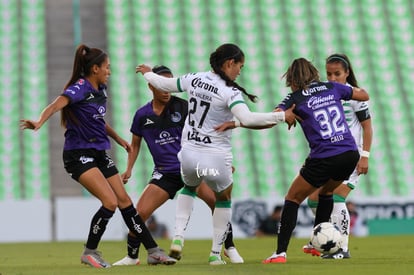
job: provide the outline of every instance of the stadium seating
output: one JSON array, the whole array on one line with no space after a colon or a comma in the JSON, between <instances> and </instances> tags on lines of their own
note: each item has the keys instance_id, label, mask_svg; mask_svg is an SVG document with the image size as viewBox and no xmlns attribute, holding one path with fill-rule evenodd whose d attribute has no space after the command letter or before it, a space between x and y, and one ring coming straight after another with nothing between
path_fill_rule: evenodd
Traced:
<instances>
[{"instance_id":1,"label":"stadium seating","mask_svg":"<svg viewBox=\"0 0 414 275\"><path fill-rule=\"evenodd\" d=\"M29 1L22 1L21 6L21 41L20 53L22 69L20 77L22 99L22 115L26 118L37 118L42 110L48 103L48 99L46 57L47 52L46 47L45 23L44 18L45 12L44 1L40 0L33 0ZM23 157L24 172L23 174L24 198L28 199L49 198L50 194L49 169L49 152L48 130L46 126L36 133L25 131L22 139L24 152Z\"/></svg>"},{"instance_id":2,"label":"stadium seating","mask_svg":"<svg viewBox=\"0 0 414 275\"><path fill-rule=\"evenodd\" d=\"M18 95L19 93L19 75L15 73L18 69L18 50L15 46L18 42L18 21L17 16L18 10L16 1L2 1L0 4L0 26L0 45L1 49L0 54L0 80L2 84L0 87L1 102L0 100L0 116L1 120L0 135L0 200L8 199L19 198L21 194L20 189L20 182L21 176L19 171L20 163L20 152L19 139L15 138L19 136L18 123L19 103Z\"/></svg>"},{"instance_id":3,"label":"stadium seating","mask_svg":"<svg viewBox=\"0 0 414 275\"><path fill-rule=\"evenodd\" d=\"M240 1L234 6L231 1L215 0L207 5L205 1L191 0L181 7L177 2L169 0L152 1L144 0L134 2L110 0L107 19L111 52L122 51L129 53L115 57L113 66L119 70L132 61L153 64L163 63L172 68L177 75L192 71L208 70L208 54L221 43L232 42L239 44L246 54L246 63L238 82L250 92L259 96L258 104L248 103L253 111L271 111L288 92L281 77L293 59L302 56L312 61L320 70L321 78L325 80L324 61L327 56L335 52L345 53L350 57L360 85L367 89L371 95L370 106L374 127L374 137L369 174L361 178L360 188L355 191L355 196L396 196L414 194L414 190L409 184L413 176L414 150L410 143L410 135L414 130L414 114L411 110L414 100L411 91L413 84L413 31L411 25L410 1L401 0L380 2L372 0L361 1L349 0L330 1L326 0L307 1L303 0L284 1L270 0L259 1L247 0ZM309 149L299 128L288 132L283 124L269 130L255 131L239 129L233 132L234 164L236 168L234 193L235 197L283 195L307 154ZM148 99L145 84L125 71L120 71L118 79L123 79L122 98L114 109L128 111L130 116L136 106L126 108L125 104L141 104ZM115 120L119 130L129 124L125 118ZM151 170L150 161L146 170L139 168L137 179ZM124 24L131 27L134 32L121 30L114 27ZM133 17L126 16L132 11ZM121 16L118 10L124 10ZM133 98L138 93L138 100Z\"/></svg>"},{"instance_id":4,"label":"stadium seating","mask_svg":"<svg viewBox=\"0 0 414 275\"><path fill-rule=\"evenodd\" d=\"M412 3L407 0L383 1L329 0L295 0L289 1L267 0L260 1L240 0L237 5L225 0L188 0L184 6L173 0L139 0L135 1L107 0L105 4L108 41L112 70L111 83L113 126L124 137L130 137L129 129L136 109L152 97L144 80L134 74L135 66L140 63L168 65L177 76L189 72L209 70L208 56L220 43L233 42L239 44L246 54L246 64L237 82L259 98L257 103L247 103L253 111L271 111L289 91L281 77L293 59L302 56L311 60L320 70L321 78L325 80L324 63L326 56L335 52L344 52L350 57L360 85L368 90L371 96L370 107L373 119L374 133L369 174L361 178L361 185L354 192L354 197L414 195L414 188L409 184L414 176L414 149L411 145L411 135L414 131L414 97L411 92L414 82L413 68L414 34L412 28ZM47 58L45 24L45 2L40 0L22 1L1 0L0 5L0 48L1 94L0 113L2 120L0 131L0 200L24 198L48 198L50 194L50 183L48 167L49 157L48 135L46 127L36 133L20 132L16 126L20 117L36 117L48 101L46 66ZM237 129L233 135L235 180L234 197L239 198L255 196L283 196L308 153L307 144L299 128L287 132L285 124L271 129L256 131ZM127 186L129 193L139 195L145 185L152 170L152 159L144 145L133 178ZM127 154L119 146L115 151L119 169L125 169Z\"/></svg>"},{"instance_id":5,"label":"stadium seating","mask_svg":"<svg viewBox=\"0 0 414 275\"><path fill-rule=\"evenodd\" d=\"M36 133L21 133L18 127L20 116L33 118L37 117L47 102L46 69L45 31L44 12L44 2L39 0L25 1L20 2L4 0L0 2L0 11L1 15L0 22L0 39L1 43L0 60L1 81L0 94L2 99L0 105L0 116L2 120L0 131L0 200L15 199L28 199L43 198L48 199L50 194L49 169L47 164L49 160L48 133L46 128ZM22 20L17 16L21 15Z\"/></svg>"}]
</instances>

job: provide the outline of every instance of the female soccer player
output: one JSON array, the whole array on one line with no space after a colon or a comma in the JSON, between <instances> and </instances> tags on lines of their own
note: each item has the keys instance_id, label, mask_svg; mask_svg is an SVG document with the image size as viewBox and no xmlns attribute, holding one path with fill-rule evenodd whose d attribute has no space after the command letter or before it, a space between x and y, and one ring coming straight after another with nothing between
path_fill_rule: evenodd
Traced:
<instances>
[{"instance_id":1,"label":"female soccer player","mask_svg":"<svg viewBox=\"0 0 414 275\"><path fill-rule=\"evenodd\" d=\"M107 268L111 266L108 262L103 259L97 249L99 243L109 221L118 207L127 226L144 244L148 251L148 264L174 264L176 260L167 256L156 244L143 221L133 206L132 202L126 191L116 166L106 151L110 148L109 136L129 152L131 146L115 132L105 121L107 97L106 88L107 82L111 73L108 55L104 51L81 44L77 47L75 56L72 75L63 92L50 104L42 111L37 121L24 119L21 120L21 129L30 129L37 131L56 111L61 111L61 121L66 130L63 152L64 167L71 177L77 181L93 195L101 201L102 205L93 217L91 223L88 237L83 254L81 256L81 262L96 268Z\"/></svg>"},{"instance_id":2,"label":"female soccer player","mask_svg":"<svg viewBox=\"0 0 414 275\"><path fill-rule=\"evenodd\" d=\"M210 63L212 71L187 74L177 78L166 78L151 72L151 68L145 65L139 65L135 71L141 72L149 83L159 89L172 92L188 92L189 113L186 119L182 135L182 147L178 156L185 185L188 189L194 191L203 180L215 191L216 199L215 208L213 214L213 238L209 261L210 265L218 265L225 264L221 257L222 245L231 216L232 160L231 131L220 132L216 130L217 126L236 117L238 126L260 126L265 127L285 121L290 125L294 123L295 117L291 109L284 111L264 113L251 112L245 103L242 93L246 94L249 98L254 100L255 96L247 93L244 88L238 85L235 81L244 64L244 54L238 46L233 44L222 44L210 56Z\"/></svg>"},{"instance_id":3,"label":"female soccer player","mask_svg":"<svg viewBox=\"0 0 414 275\"><path fill-rule=\"evenodd\" d=\"M350 217L348 209L345 202L348 195L355 187L358 183L360 174L367 174L368 170L368 164L369 154L371 146L373 133L370 114L367 102L362 102L354 100L350 100L342 102L345 113L345 118L347 123L354 138L361 156L355 169L349 179L345 181L334 190L334 205L331 216L331 221L338 226L344 238L339 251L333 254L321 255L325 259L342 259L351 258L348 247L350 230ZM326 58L326 74L329 81L340 83L354 87L358 87L358 83L351 65L349 58L344 54L333 54ZM318 193L316 190L308 199L308 205L315 213L318 203ZM316 251L310 244L303 246L303 251L312 255L319 256L320 252Z\"/></svg>"},{"instance_id":4,"label":"female soccer player","mask_svg":"<svg viewBox=\"0 0 414 275\"><path fill-rule=\"evenodd\" d=\"M122 175L123 182L127 183L132 173L133 168L139 153L142 139L146 142L153 159L154 167L152 178L141 195L137 204L137 211L145 222L153 213L157 209L169 199L173 199L178 191L184 186L180 173L180 166L177 155L181 147L181 136L185 119L188 113L188 104L186 100L173 96L169 93L157 89L149 83L149 88L153 94L153 99L137 110L130 130L132 134L131 150L128 156L128 162L126 171ZM112 265L136 265L140 263L138 256L139 252L140 240L130 231L127 240L127 256ZM203 182L197 190L197 194L213 211L215 200L214 192ZM225 243L225 250L233 263L242 263L243 260L234 246L232 234L228 234ZM174 75L168 67L162 65L153 67L151 72L170 78ZM177 204L181 202L187 205L194 201L193 194L188 195L188 192L183 192L187 195L179 194ZM185 228L191 213L192 205L178 214L183 219ZM169 255L177 259L181 259L182 241L178 252ZM184 236L183 232L179 235Z\"/></svg>"},{"instance_id":5,"label":"female soccer player","mask_svg":"<svg viewBox=\"0 0 414 275\"><path fill-rule=\"evenodd\" d=\"M281 225L277 240L277 249L272 255L263 261L263 263L286 263L288 245L293 231L296 225L299 205L319 187L319 200L314 225L329 221L333 206L333 190L351 175L359 159L358 149L346 122L341 100L353 99L363 101L369 100L369 96L363 89L332 82L320 82L318 72L311 62L303 58L294 60L284 75L286 79L286 86L291 88L292 92L279 104L276 110L284 110L295 104L294 112L297 116L310 148L310 153L300 171L299 175L294 179L286 196L281 219Z\"/></svg>"}]
</instances>

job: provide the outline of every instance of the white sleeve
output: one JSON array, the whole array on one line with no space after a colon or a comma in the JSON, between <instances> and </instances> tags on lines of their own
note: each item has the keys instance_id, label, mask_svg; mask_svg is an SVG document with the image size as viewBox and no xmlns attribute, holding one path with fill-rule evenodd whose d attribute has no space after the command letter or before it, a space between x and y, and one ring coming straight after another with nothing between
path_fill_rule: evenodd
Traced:
<instances>
[{"instance_id":1,"label":"white sleeve","mask_svg":"<svg viewBox=\"0 0 414 275\"><path fill-rule=\"evenodd\" d=\"M283 111L279 112L271 112L265 113L255 112L251 112L248 108L246 104L236 104L231 110L234 116L245 126L263 126L274 125L285 121L285 114Z\"/></svg>"},{"instance_id":2,"label":"white sleeve","mask_svg":"<svg viewBox=\"0 0 414 275\"><path fill-rule=\"evenodd\" d=\"M164 77L152 72L148 72L143 75L146 80L153 86L157 89L168 92L180 92L177 86L177 84L178 78L172 78Z\"/></svg>"}]
</instances>

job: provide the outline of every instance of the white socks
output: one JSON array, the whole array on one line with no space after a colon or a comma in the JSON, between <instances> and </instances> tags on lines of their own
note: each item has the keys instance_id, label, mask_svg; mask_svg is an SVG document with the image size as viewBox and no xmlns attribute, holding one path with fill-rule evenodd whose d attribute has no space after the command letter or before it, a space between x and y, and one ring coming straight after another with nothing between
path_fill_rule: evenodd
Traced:
<instances>
[{"instance_id":1,"label":"white socks","mask_svg":"<svg viewBox=\"0 0 414 275\"><path fill-rule=\"evenodd\" d=\"M331 218L332 223L336 225L340 230L341 233L343 237L341 248L343 249L343 251L347 252L349 248L348 248L350 229L350 216L345 202L334 202L334 207L332 211Z\"/></svg>"},{"instance_id":2,"label":"white socks","mask_svg":"<svg viewBox=\"0 0 414 275\"><path fill-rule=\"evenodd\" d=\"M350 226L350 216L345 202L334 202L334 206L331 215L331 222L337 226L340 230L341 233L343 237L341 247L345 253L349 250L348 246L349 242ZM311 208L312 211L315 215L316 211L316 208Z\"/></svg>"},{"instance_id":3,"label":"white socks","mask_svg":"<svg viewBox=\"0 0 414 275\"><path fill-rule=\"evenodd\" d=\"M176 212L175 225L175 229L174 236L179 236L184 237L184 234L186 229L193 209L194 201L195 198L189 195L183 194L179 194L177 197Z\"/></svg>"},{"instance_id":4,"label":"white socks","mask_svg":"<svg viewBox=\"0 0 414 275\"><path fill-rule=\"evenodd\" d=\"M216 255L216 252L221 253L223 243L226 238L229 223L231 218L232 210L231 208L218 208L216 207L213 214L213 240L211 252L211 255Z\"/></svg>"}]
</instances>

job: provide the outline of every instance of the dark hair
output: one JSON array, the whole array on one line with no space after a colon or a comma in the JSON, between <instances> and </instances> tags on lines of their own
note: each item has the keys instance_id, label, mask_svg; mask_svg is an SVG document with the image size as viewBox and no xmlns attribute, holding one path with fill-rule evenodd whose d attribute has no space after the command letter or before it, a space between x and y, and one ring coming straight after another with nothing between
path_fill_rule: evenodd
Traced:
<instances>
[{"instance_id":1,"label":"dark hair","mask_svg":"<svg viewBox=\"0 0 414 275\"><path fill-rule=\"evenodd\" d=\"M304 58L297 58L291 64L286 72L281 78L286 78L286 87L294 87L296 91L299 90L305 90L308 88L309 84L315 81L320 81L319 77L319 73L315 66L311 62Z\"/></svg>"},{"instance_id":2,"label":"dark hair","mask_svg":"<svg viewBox=\"0 0 414 275\"><path fill-rule=\"evenodd\" d=\"M210 55L210 64L214 72L218 74L226 83L227 86L235 87L241 91L246 95L247 95L250 100L254 102L257 100L257 96L248 93L243 87L239 86L236 82L232 80L223 72L221 68L225 61L234 59L235 63L244 61L245 56L241 49L235 44L228 43L220 46Z\"/></svg>"},{"instance_id":3,"label":"dark hair","mask_svg":"<svg viewBox=\"0 0 414 275\"><path fill-rule=\"evenodd\" d=\"M171 71L167 66L161 65L157 65L152 68L152 72L153 72L160 75L163 74L169 74L173 75Z\"/></svg>"},{"instance_id":4,"label":"dark hair","mask_svg":"<svg viewBox=\"0 0 414 275\"><path fill-rule=\"evenodd\" d=\"M347 76L346 80L350 85L354 87L358 87L358 82L353 71L352 66L348 57L344 54L335 53L327 57L326 62L326 64L337 63L341 63L342 67L344 68L345 72L348 72L348 76Z\"/></svg>"},{"instance_id":5,"label":"dark hair","mask_svg":"<svg viewBox=\"0 0 414 275\"><path fill-rule=\"evenodd\" d=\"M75 54L73 66L72 74L70 79L64 87L65 90L71 85L75 83L82 77L88 77L91 73L91 68L95 65L101 66L104 61L109 57L105 52L100 49L96 48L91 48L81 43L77 48ZM68 120L72 121L77 122L76 118L68 107L69 106L65 106L61 112L61 125L65 127Z\"/></svg>"},{"instance_id":6,"label":"dark hair","mask_svg":"<svg viewBox=\"0 0 414 275\"><path fill-rule=\"evenodd\" d=\"M175 105L174 103L175 99L172 95L170 99L167 103L164 107L164 108L160 116L161 117L165 118L168 114L172 114L178 110L175 109ZM163 75L168 74L173 75L172 71L166 66L162 65L157 65L152 68L152 72L153 72L159 75Z\"/></svg>"}]
</instances>

